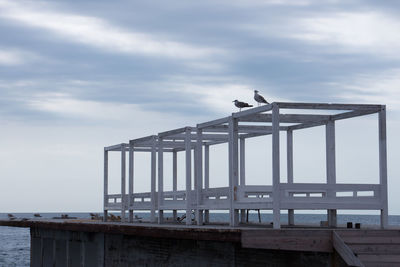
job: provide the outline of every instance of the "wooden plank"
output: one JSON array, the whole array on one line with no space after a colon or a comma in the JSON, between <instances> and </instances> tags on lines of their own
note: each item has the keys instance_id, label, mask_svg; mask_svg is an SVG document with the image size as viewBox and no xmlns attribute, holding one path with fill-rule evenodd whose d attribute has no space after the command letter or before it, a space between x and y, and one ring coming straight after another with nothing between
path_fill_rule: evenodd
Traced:
<instances>
[{"instance_id":1,"label":"wooden plank","mask_svg":"<svg viewBox=\"0 0 400 267\"><path fill-rule=\"evenodd\" d=\"M372 114L377 112L381 109L379 107L378 109L366 110L357 110L333 115L332 114L330 119L336 121L334 120L339 120L361 116Z\"/></svg>"},{"instance_id":2,"label":"wooden plank","mask_svg":"<svg viewBox=\"0 0 400 267\"><path fill-rule=\"evenodd\" d=\"M355 253L359 255L362 254L382 254L380 255L387 254L395 254L400 255L400 244L379 244L372 243L368 244L348 244L349 246L354 252Z\"/></svg>"},{"instance_id":3,"label":"wooden plank","mask_svg":"<svg viewBox=\"0 0 400 267\"><path fill-rule=\"evenodd\" d=\"M225 117L223 118L214 120L203 123L197 124L197 128L203 129L218 125L220 125L228 122L228 121L230 117Z\"/></svg>"},{"instance_id":4,"label":"wooden plank","mask_svg":"<svg viewBox=\"0 0 400 267\"><path fill-rule=\"evenodd\" d=\"M186 133L185 148L186 174L186 221L186 225L191 225L191 219L190 221L192 208L191 201L192 200L191 191L191 143L190 145L191 139L190 137L191 131L190 129L186 129Z\"/></svg>"},{"instance_id":5,"label":"wooden plank","mask_svg":"<svg viewBox=\"0 0 400 267\"><path fill-rule=\"evenodd\" d=\"M158 224L164 223L163 222L163 211L161 207L164 203L163 204L164 198L164 194L163 189L164 191L163 185L164 179L163 175L164 171L163 164L164 166L163 153L163 149L162 151L164 141L162 137L158 137L158 148L159 146L158 155Z\"/></svg>"},{"instance_id":6,"label":"wooden plank","mask_svg":"<svg viewBox=\"0 0 400 267\"><path fill-rule=\"evenodd\" d=\"M353 252L344 242L338 234L334 231L333 231L332 235L332 239L333 247L338 253L348 266L360 266L360 267L364 266L360 260L360 259L355 256Z\"/></svg>"},{"instance_id":7,"label":"wooden plank","mask_svg":"<svg viewBox=\"0 0 400 267\"><path fill-rule=\"evenodd\" d=\"M272 104L264 105L262 106L249 109L247 109L247 110L235 113L232 113L232 117L234 118L238 118L245 117L249 115L265 112L272 110L273 102Z\"/></svg>"},{"instance_id":8,"label":"wooden plank","mask_svg":"<svg viewBox=\"0 0 400 267\"><path fill-rule=\"evenodd\" d=\"M288 184L292 184L293 182L293 131L289 130L287 132L287 182ZM294 225L294 211L293 209L289 209L288 212L288 224L290 225Z\"/></svg>"},{"instance_id":9,"label":"wooden plank","mask_svg":"<svg viewBox=\"0 0 400 267\"><path fill-rule=\"evenodd\" d=\"M271 230L247 230L242 230L241 241L242 247L247 248L267 249L276 250L301 251L323 252L327 252L331 253L333 250L331 240L331 232L327 230Z\"/></svg>"},{"instance_id":10,"label":"wooden plank","mask_svg":"<svg viewBox=\"0 0 400 267\"><path fill-rule=\"evenodd\" d=\"M125 222L125 218L126 198L126 157L125 146L123 145L121 145L121 192L122 196L121 203L121 222Z\"/></svg>"},{"instance_id":11,"label":"wooden plank","mask_svg":"<svg viewBox=\"0 0 400 267\"><path fill-rule=\"evenodd\" d=\"M304 114L280 114L279 119L280 123L297 123L316 122L325 121L330 119L330 115L326 115ZM253 114L246 117L243 117L239 118L240 122L272 122L272 114Z\"/></svg>"},{"instance_id":12,"label":"wooden plank","mask_svg":"<svg viewBox=\"0 0 400 267\"><path fill-rule=\"evenodd\" d=\"M150 219L151 223L156 221L155 215L155 211L157 207L156 198L157 197L156 190L156 147L157 137L153 136L152 140L153 146L152 144L151 161L151 210Z\"/></svg>"},{"instance_id":13,"label":"wooden plank","mask_svg":"<svg viewBox=\"0 0 400 267\"><path fill-rule=\"evenodd\" d=\"M309 128L320 126L321 126L327 123L329 121L327 120L325 121L315 122L307 123L303 123L291 126L288 126L288 130L297 130Z\"/></svg>"},{"instance_id":14,"label":"wooden plank","mask_svg":"<svg viewBox=\"0 0 400 267\"><path fill-rule=\"evenodd\" d=\"M192 131L192 127L186 126L188 127L177 128L177 129L161 132L158 134L158 137L165 137L170 136L172 135L186 132L187 130Z\"/></svg>"},{"instance_id":15,"label":"wooden plank","mask_svg":"<svg viewBox=\"0 0 400 267\"><path fill-rule=\"evenodd\" d=\"M133 139L129 141L130 144L134 144L137 145L143 142L150 142L156 137L157 139L157 136L155 135L149 135L151 136L146 136L141 138Z\"/></svg>"},{"instance_id":16,"label":"wooden plank","mask_svg":"<svg viewBox=\"0 0 400 267\"><path fill-rule=\"evenodd\" d=\"M273 208L274 206L273 213L273 229L280 229L280 157L279 124L279 108L277 104L273 104L272 111L273 118L272 125L273 130L272 137L272 165L273 187Z\"/></svg>"},{"instance_id":17,"label":"wooden plank","mask_svg":"<svg viewBox=\"0 0 400 267\"><path fill-rule=\"evenodd\" d=\"M316 103L284 102L276 102L276 104L280 107L278 108L287 109L312 109L333 110L356 110L360 109L367 110L369 109L374 110L378 109L382 106L380 105L368 104L340 104L320 103Z\"/></svg>"},{"instance_id":18,"label":"wooden plank","mask_svg":"<svg viewBox=\"0 0 400 267\"><path fill-rule=\"evenodd\" d=\"M239 181L238 178L238 120L232 117L229 122L229 190L230 190L229 194L230 204L230 226L237 226L239 217L238 216L238 211L233 208L237 199L237 189Z\"/></svg>"},{"instance_id":19,"label":"wooden plank","mask_svg":"<svg viewBox=\"0 0 400 267\"><path fill-rule=\"evenodd\" d=\"M333 185L336 184L336 162L335 157L336 159L335 144L335 122L331 120L326 124L326 176L327 184ZM336 210L327 210L328 214L328 225L331 227L337 227L337 218L336 214L337 214ZM330 189L326 192L328 197L335 197L336 193L334 190Z\"/></svg>"},{"instance_id":20,"label":"wooden plank","mask_svg":"<svg viewBox=\"0 0 400 267\"><path fill-rule=\"evenodd\" d=\"M223 141L228 141L229 136L226 134L202 134L202 140L206 140ZM166 137L165 140L185 140L186 137L185 134L179 133L181 134L177 134ZM197 140L198 136L197 134L191 134L191 139L193 140Z\"/></svg>"},{"instance_id":21,"label":"wooden plank","mask_svg":"<svg viewBox=\"0 0 400 267\"><path fill-rule=\"evenodd\" d=\"M107 210L105 209L108 204L108 165L108 152L105 148L104 151L104 170L103 175L104 173L104 178L103 191L104 189L103 196L103 208L104 212L103 217L103 221L107 222Z\"/></svg>"},{"instance_id":22,"label":"wooden plank","mask_svg":"<svg viewBox=\"0 0 400 267\"><path fill-rule=\"evenodd\" d=\"M386 110L384 105L379 113L378 119L379 131L379 173L381 189L380 196L382 201L383 207L381 210L381 227L385 229L388 227L388 207L387 184L387 155L386 132Z\"/></svg>"},{"instance_id":23,"label":"wooden plank","mask_svg":"<svg viewBox=\"0 0 400 267\"><path fill-rule=\"evenodd\" d=\"M359 257L363 262L367 262L384 263L390 263L394 264L391 266L399 266L400 264L400 255L398 254L386 254L382 255L378 254L363 254L359 255Z\"/></svg>"},{"instance_id":24,"label":"wooden plank","mask_svg":"<svg viewBox=\"0 0 400 267\"><path fill-rule=\"evenodd\" d=\"M209 145L205 145L204 150L205 155L204 156L204 188L207 189L209 188L209 158L210 155L209 150L210 146ZM209 210L205 210L204 213L204 221L207 223L209 223Z\"/></svg>"},{"instance_id":25,"label":"wooden plank","mask_svg":"<svg viewBox=\"0 0 400 267\"><path fill-rule=\"evenodd\" d=\"M133 209L132 209L134 202L133 195L134 189L133 185L134 187L133 181L134 183L134 149L133 144L130 144L129 149L129 195L128 199L129 213L129 222L133 222Z\"/></svg>"},{"instance_id":26,"label":"wooden plank","mask_svg":"<svg viewBox=\"0 0 400 267\"><path fill-rule=\"evenodd\" d=\"M173 151L173 161L172 165L173 165L172 169L173 187L173 192L176 193L177 189L177 151ZM177 218L177 210L173 210L173 218L175 222ZM176 200L176 196L175 195L174 200Z\"/></svg>"},{"instance_id":27,"label":"wooden plank","mask_svg":"<svg viewBox=\"0 0 400 267\"><path fill-rule=\"evenodd\" d=\"M196 205L198 206L202 204L202 199L203 199L202 195L203 183L203 160L202 162L203 156L203 143L202 145L203 137L202 131L201 129L197 129L197 137L196 158L196 170L195 168L197 184L196 185ZM197 225L202 225L203 223L203 214L201 209L197 208L196 211L196 217Z\"/></svg>"}]
</instances>

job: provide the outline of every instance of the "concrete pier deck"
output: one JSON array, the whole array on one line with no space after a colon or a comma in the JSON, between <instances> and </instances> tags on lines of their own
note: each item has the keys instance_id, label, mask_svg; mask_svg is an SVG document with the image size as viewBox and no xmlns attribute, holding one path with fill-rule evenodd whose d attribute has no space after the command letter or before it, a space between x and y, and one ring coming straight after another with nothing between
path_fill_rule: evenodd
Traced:
<instances>
[{"instance_id":1,"label":"concrete pier deck","mask_svg":"<svg viewBox=\"0 0 400 267\"><path fill-rule=\"evenodd\" d=\"M255 266L259 265L266 266L400 266L400 229L355 229L304 227L273 229L265 225L246 225L235 227L220 225L205 225L201 226L191 225L106 222L87 220L56 220L32 219L30 220L0 220L0 226L27 227L31 228L31 266L45 266L55 264L59 266L75 266L74 263L83 266L133 266L142 265L207 266Z\"/></svg>"}]
</instances>

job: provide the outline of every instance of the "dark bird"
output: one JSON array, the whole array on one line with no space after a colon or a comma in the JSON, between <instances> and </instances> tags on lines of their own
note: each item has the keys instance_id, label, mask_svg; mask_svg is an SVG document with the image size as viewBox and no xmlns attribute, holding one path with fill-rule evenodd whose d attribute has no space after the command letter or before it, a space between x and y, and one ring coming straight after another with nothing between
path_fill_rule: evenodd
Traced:
<instances>
[{"instance_id":1,"label":"dark bird","mask_svg":"<svg viewBox=\"0 0 400 267\"><path fill-rule=\"evenodd\" d=\"M258 90L254 90L254 97L255 101L258 103L258 107L261 103L268 104L269 104L262 95L258 94Z\"/></svg>"},{"instance_id":2,"label":"dark bird","mask_svg":"<svg viewBox=\"0 0 400 267\"><path fill-rule=\"evenodd\" d=\"M250 105L247 103L236 100L233 100L235 101L231 101L235 103L235 106L239 108L241 112L242 107L243 108L248 107L252 107L254 106Z\"/></svg>"}]
</instances>

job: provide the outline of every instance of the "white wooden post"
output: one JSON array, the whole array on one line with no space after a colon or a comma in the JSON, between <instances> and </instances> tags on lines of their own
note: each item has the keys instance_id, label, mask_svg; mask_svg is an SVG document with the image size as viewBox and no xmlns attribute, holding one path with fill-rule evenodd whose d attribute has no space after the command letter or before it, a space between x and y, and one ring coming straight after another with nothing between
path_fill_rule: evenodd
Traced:
<instances>
[{"instance_id":1,"label":"white wooden post","mask_svg":"<svg viewBox=\"0 0 400 267\"><path fill-rule=\"evenodd\" d=\"M204 185L205 189L209 189L209 145L205 145L204 152L205 153L204 160ZM205 210L204 218L204 222L209 223L209 210Z\"/></svg>"},{"instance_id":2,"label":"white wooden post","mask_svg":"<svg viewBox=\"0 0 400 267\"><path fill-rule=\"evenodd\" d=\"M240 169L240 187L244 187L245 185L245 138L240 138L239 147L240 145L240 159L239 157L240 163L239 161ZM246 221L246 209L241 209L240 212L240 221L241 223L245 223Z\"/></svg>"},{"instance_id":3,"label":"white wooden post","mask_svg":"<svg viewBox=\"0 0 400 267\"><path fill-rule=\"evenodd\" d=\"M134 184L134 145L132 144L130 144L129 149L129 197L128 201L129 209L129 222L133 222L133 207L134 201L133 197L134 187L133 182Z\"/></svg>"},{"instance_id":4,"label":"white wooden post","mask_svg":"<svg viewBox=\"0 0 400 267\"><path fill-rule=\"evenodd\" d=\"M173 163L173 167L172 169L173 173L172 178L173 176L173 184L174 200L176 201L177 199L175 193L176 195L177 187L177 152L175 149L173 152L173 160L172 165ZM176 221L177 219L177 210L173 210L173 220Z\"/></svg>"},{"instance_id":5,"label":"white wooden post","mask_svg":"<svg viewBox=\"0 0 400 267\"><path fill-rule=\"evenodd\" d=\"M156 152L156 137L153 137L152 139L151 158L151 211L150 220L151 222L155 222L156 220L155 215L155 211L157 206L156 199Z\"/></svg>"},{"instance_id":6,"label":"white wooden post","mask_svg":"<svg viewBox=\"0 0 400 267\"><path fill-rule=\"evenodd\" d=\"M230 192L229 196L230 200L230 226L234 227L238 225L239 216L238 211L235 207L235 203L237 198L236 193L237 193L238 179L238 120L231 117L229 121L229 186Z\"/></svg>"},{"instance_id":7,"label":"white wooden post","mask_svg":"<svg viewBox=\"0 0 400 267\"><path fill-rule=\"evenodd\" d=\"M126 156L125 145L123 144L121 144L121 222L125 222L125 218L126 200Z\"/></svg>"},{"instance_id":8,"label":"white wooden post","mask_svg":"<svg viewBox=\"0 0 400 267\"><path fill-rule=\"evenodd\" d=\"M202 194L203 184L202 182L203 178L203 174L202 170L203 166L202 161L202 141L203 143L202 136L202 131L201 129L197 129L197 133L196 154L196 163L195 167L196 177L197 182L196 183L196 197L197 197L196 201L197 205L196 210L196 215L197 225L203 225L203 210L198 208L201 204L202 206Z\"/></svg>"},{"instance_id":9,"label":"white wooden post","mask_svg":"<svg viewBox=\"0 0 400 267\"><path fill-rule=\"evenodd\" d=\"M292 130L288 130L287 133L287 180L288 184L293 184L294 180L293 182L293 132ZM290 225L294 225L294 211L293 209L289 209L288 212L288 224Z\"/></svg>"},{"instance_id":10,"label":"white wooden post","mask_svg":"<svg viewBox=\"0 0 400 267\"><path fill-rule=\"evenodd\" d=\"M191 217L192 205L191 200L192 202L191 193L191 132L190 128L187 128L185 132L185 142L186 172L186 225L191 225Z\"/></svg>"},{"instance_id":11,"label":"white wooden post","mask_svg":"<svg viewBox=\"0 0 400 267\"><path fill-rule=\"evenodd\" d=\"M331 120L326 123L326 164L327 180L327 184L333 185L336 184L336 178L335 147L335 122ZM331 227L337 227L337 211L334 209L329 209L328 212L328 225ZM336 191L332 190L328 190L327 195L329 197L336 197Z\"/></svg>"},{"instance_id":12,"label":"white wooden post","mask_svg":"<svg viewBox=\"0 0 400 267\"><path fill-rule=\"evenodd\" d=\"M158 222L159 224L163 223L163 204L164 200L163 183L163 140L160 136L158 139Z\"/></svg>"},{"instance_id":13,"label":"white wooden post","mask_svg":"<svg viewBox=\"0 0 400 267\"><path fill-rule=\"evenodd\" d=\"M380 193L380 197L382 202L381 217L381 228L385 229L388 228L388 208L387 175L387 152L386 129L386 106L382 106L382 108L378 115L379 125L379 166L380 184L381 188Z\"/></svg>"},{"instance_id":14,"label":"white wooden post","mask_svg":"<svg viewBox=\"0 0 400 267\"><path fill-rule=\"evenodd\" d=\"M272 110L272 163L273 185L273 229L280 229L280 153L279 134L280 136L279 127L279 109L278 105L274 103Z\"/></svg>"},{"instance_id":15,"label":"white wooden post","mask_svg":"<svg viewBox=\"0 0 400 267\"><path fill-rule=\"evenodd\" d=\"M107 220L108 212L107 208L108 204L108 151L104 149L104 193L103 208L104 212L103 217L103 221L106 222Z\"/></svg>"}]
</instances>

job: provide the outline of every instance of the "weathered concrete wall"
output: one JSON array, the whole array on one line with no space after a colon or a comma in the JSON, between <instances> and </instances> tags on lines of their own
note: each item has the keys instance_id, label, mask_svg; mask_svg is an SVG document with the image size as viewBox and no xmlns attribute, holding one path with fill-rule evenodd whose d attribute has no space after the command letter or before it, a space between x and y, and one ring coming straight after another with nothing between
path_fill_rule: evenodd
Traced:
<instances>
[{"instance_id":1,"label":"weathered concrete wall","mask_svg":"<svg viewBox=\"0 0 400 267\"><path fill-rule=\"evenodd\" d=\"M155 266L275 266L331 266L331 253L300 252L242 248L239 242L214 241L187 239L161 238L119 234L69 231L53 229L37 228L31 228L31 266Z\"/></svg>"}]
</instances>

